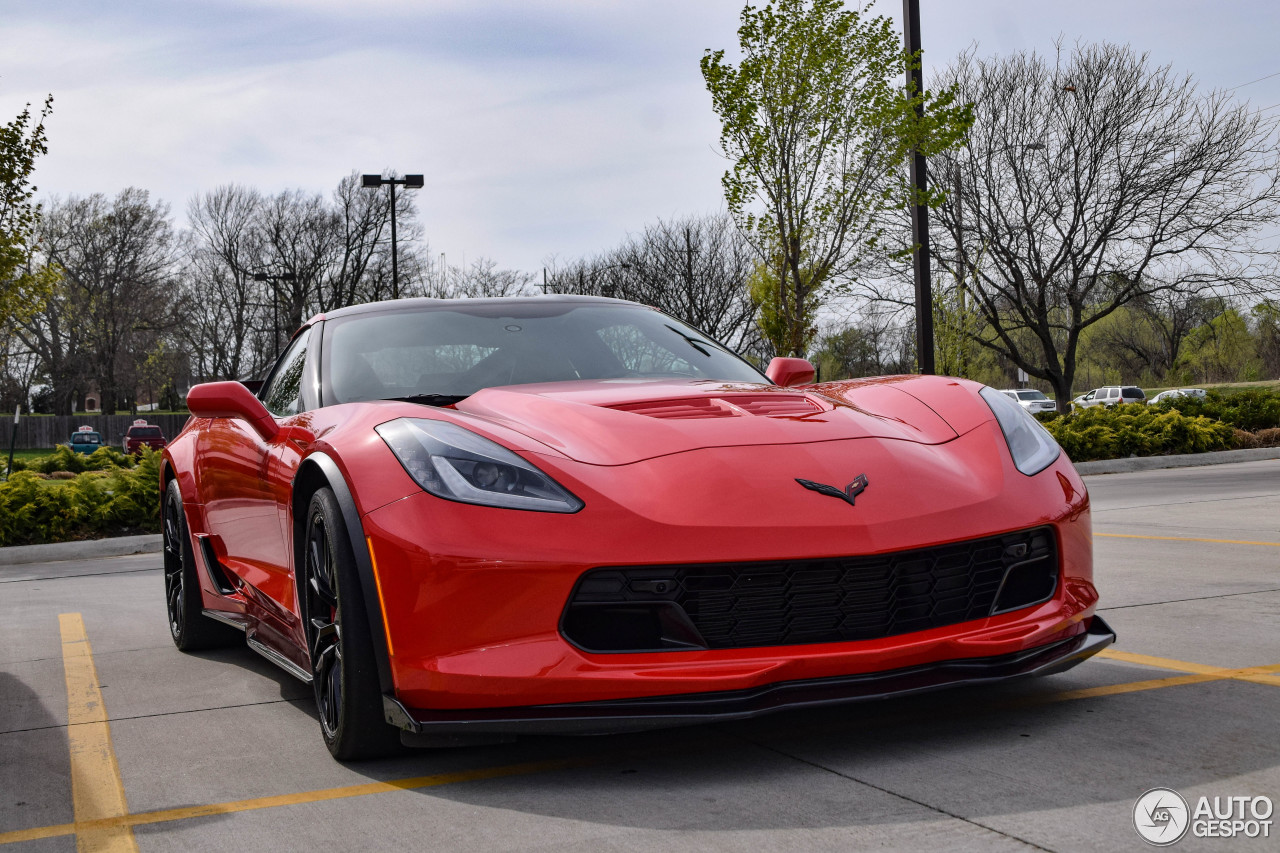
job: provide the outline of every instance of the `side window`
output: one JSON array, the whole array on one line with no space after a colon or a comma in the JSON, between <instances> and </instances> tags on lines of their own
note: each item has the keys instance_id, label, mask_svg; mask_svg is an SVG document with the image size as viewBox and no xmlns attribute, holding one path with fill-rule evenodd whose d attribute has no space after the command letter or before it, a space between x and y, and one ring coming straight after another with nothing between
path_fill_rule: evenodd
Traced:
<instances>
[{"instance_id":1,"label":"side window","mask_svg":"<svg viewBox=\"0 0 1280 853\"><path fill-rule=\"evenodd\" d=\"M307 346L311 331L309 327L293 342L277 364L276 369L268 385L263 391L261 398L265 406L274 416L285 417L299 413L301 386L306 357Z\"/></svg>"}]
</instances>

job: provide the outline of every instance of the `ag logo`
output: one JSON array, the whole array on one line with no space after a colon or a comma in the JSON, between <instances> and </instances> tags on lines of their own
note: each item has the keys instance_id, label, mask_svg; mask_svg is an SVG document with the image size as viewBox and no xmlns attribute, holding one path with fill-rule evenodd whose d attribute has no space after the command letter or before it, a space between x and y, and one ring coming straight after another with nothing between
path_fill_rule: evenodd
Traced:
<instances>
[{"instance_id":1,"label":"ag logo","mask_svg":"<svg viewBox=\"0 0 1280 853\"><path fill-rule=\"evenodd\" d=\"M1184 798L1174 790L1166 788L1153 788L1139 797L1134 806L1133 818L1135 829L1146 842L1156 846L1168 846L1180 841L1187 831L1190 823L1190 811Z\"/></svg>"}]
</instances>

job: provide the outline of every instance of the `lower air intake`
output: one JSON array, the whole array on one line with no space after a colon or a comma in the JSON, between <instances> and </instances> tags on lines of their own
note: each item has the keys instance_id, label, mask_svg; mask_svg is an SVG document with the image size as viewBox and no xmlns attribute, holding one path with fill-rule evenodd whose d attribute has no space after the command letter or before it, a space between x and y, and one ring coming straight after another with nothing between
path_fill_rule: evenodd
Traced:
<instances>
[{"instance_id":1,"label":"lower air intake","mask_svg":"<svg viewBox=\"0 0 1280 853\"><path fill-rule=\"evenodd\" d=\"M1041 528L921 549L877 555L767 562L593 569L582 576L574 589L560 625L566 639L588 652L627 652L690 649L724 649L877 639L964 622L1046 601L1055 593L1058 575L1057 543L1052 527Z\"/></svg>"}]
</instances>

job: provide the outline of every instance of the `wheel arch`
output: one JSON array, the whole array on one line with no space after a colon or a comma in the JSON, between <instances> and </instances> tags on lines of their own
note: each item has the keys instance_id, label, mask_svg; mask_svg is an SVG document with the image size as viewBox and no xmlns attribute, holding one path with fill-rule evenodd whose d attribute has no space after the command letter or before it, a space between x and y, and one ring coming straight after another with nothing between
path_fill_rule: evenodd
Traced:
<instances>
[{"instance_id":1,"label":"wheel arch","mask_svg":"<svg viewBox=\"0 0 1280 853\"><path fill-rule=\"evenodd\" d=\"M346 479L335 461L325 452L315 452L303 460L294 479L291 494L292 534L295 572L300 573L302 564L299 558L305 533L307 507L314 493L322 488L329 488L336 498L351 546L371 635L380 687L384 694L394 694L394 687L387 644L386 628L381 610L373 564L356 503Z\"/></svg>"}]
</instances>

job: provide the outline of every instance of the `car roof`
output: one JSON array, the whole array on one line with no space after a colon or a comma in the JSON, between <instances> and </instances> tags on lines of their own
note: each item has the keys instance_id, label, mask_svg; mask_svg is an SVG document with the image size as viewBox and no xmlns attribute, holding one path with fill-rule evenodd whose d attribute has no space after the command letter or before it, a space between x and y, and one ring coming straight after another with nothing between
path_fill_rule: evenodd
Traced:
<instances>
[{"instance_id":1,"label":"car roof","mask_svg":"<svg viewBox=\"0 0 1280 853\"><path fill-rule=\"evenodd\" d=\"M308 324L320 319L332 319L364 314L388 313L409 310L450 310L454 311L509 306L517 311L524 309L536 311L538 307L550 304L590 304L624 306L648 308L642 304L625 300L596 296L561 294L488 298L430 298L424 297L382 301L350 306L312 317Z\"/></svg>"}]
</instances>

